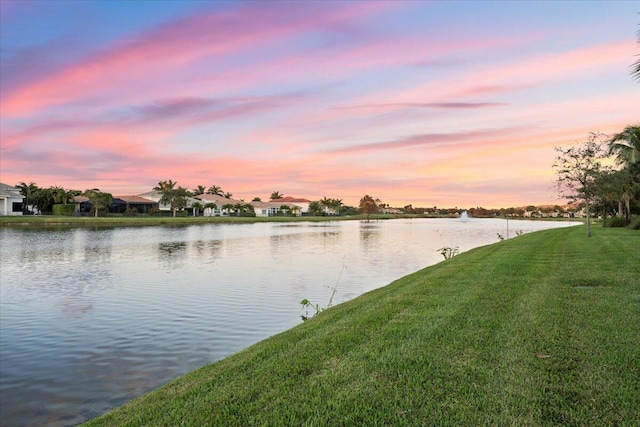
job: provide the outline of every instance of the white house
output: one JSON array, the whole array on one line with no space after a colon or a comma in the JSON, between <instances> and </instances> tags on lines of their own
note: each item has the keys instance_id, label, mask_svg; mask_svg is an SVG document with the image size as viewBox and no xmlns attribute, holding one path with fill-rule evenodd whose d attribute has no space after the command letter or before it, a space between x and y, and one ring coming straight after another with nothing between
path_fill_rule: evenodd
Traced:
<instances>
[{"instance_id":1,"label":"white house","mask_svg":"<svg viewBox=\"0 0 640 427\"><path fill-rule=\"evenodd\" d=\"M259 201L253 201L249 203L253 206L255 213L257 217L267 217L275 215L279 211L279 207L272 203Z\"/></svg>"},{"instance_id":2,"label":"white house","mask_svg":"<svg viewBox=\"0 0 640 427\"><path fill-rule=\"evenodd\" d=\"M0 216L9 215L22 215L22 206L24 198L19 189L15 187L10 186L6 184L0 183Z\"/></svg>"},{"instance_id":3,"label":"white house","mask_svg":"<svg viewBox=\"0 0 640 427\"><path fill-rule=\"evenodd\" d=\"M274 212L280 212L280 207L285 205L290 207L296 207L295 215L299 216L308 212L311 201L303 198L283 197L284 198L274 199L270 200L268 203L275 209Z\"/></svg>"},{"instance_id":4,"label":"white house","mask_svg":"<svg viewBox=\"0 0 640 427\"><path fill-rule=\"evenodd\" d=\"M159 210L164 211L171 211L171 205L161 204L159 202L162 197L162 193L157 191L153 190L136 196L156 203L158 203ZM199 201L190 197L187 197L187 207L191 207L193 203Z\"/></svg>"},{"instance_id":5,"label":"white house","mask_svg":"<svg viewBox=\"0 0 640 427\"><path fill-rule=\"evenodd\" d=\"M230 214L229 209L224 209L223 206L227 205L231 205L246 204L243 201L224 197L219 195L211 194L201 194L193 197L199 200L202 205L205 205L209 203L213 203L216 205L216 209L209 208L205 208L203 212L203 216L227 216Z\"/></svg>"}]
</instances>

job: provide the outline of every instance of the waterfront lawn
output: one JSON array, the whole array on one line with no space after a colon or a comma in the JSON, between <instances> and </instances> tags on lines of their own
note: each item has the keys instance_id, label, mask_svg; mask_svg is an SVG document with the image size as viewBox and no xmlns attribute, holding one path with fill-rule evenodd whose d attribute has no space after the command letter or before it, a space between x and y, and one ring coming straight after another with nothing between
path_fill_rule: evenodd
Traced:
<instances>
[{"instance_id":1,"label":"waterfront lawn","mask_svg":"<svg viewBox=\"0 0 640 427\"><path fill-rule=\"evenodd\" d=\"M139 226L182 226L195 224L224 223L285 222L296 222L300 221L313 222L344 220L365 220L365 215L343 216L305 216L291 217L287 216L259 217L218 216L208 217L201 216L197 217L145 216L131 216L95 217L87 216L83 217L42 215L26 215L24 216L0 216L0 226L11 226L15 227L26 226L59 227L57 226L102 227ZM386 214L371 215L371 220L393 219L397 216Z\"/></svg>"},{"instance_id":2,"label":"waterfront lawn","mask_svg":"<svg viewBox=\"0 0 640 427\"><path fill-rule=\"evenodd\" d=\"M91 426L134 425L157 426L344 425L446 425L587 426L640 425L640 231L594 227L592 238L587 238L583 227L571 227L528 234L464 253L321 313L311 320L223 360L190 373L87 424Z\"/></svg>"}]
</instances>

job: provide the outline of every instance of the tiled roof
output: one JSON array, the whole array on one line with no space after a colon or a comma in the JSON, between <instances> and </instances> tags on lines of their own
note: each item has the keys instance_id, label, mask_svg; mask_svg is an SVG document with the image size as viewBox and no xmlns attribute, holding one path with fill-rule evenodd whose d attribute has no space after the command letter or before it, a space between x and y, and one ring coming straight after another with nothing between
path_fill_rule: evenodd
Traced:
<instances>
[{"instance_id":1,"label":"tiled roof","mask_svg":"<svg viewBox=\"0 0 640 427\"><path fill-rule=\"evenodd\" d=\"M19 189L15 187L2 183L0 183L0 192L3 196L8 197L23 198L22 194L21 194Z\"/></svg>"},{"instance_id":2,"label":"tiled roof","mask_svg":"<svg viewBox=\"0 0 640 427\"><path fill-rule=\"evenodd\" d=\"M310 203L311 201L306 199L300 198L296 198L288 196L282 198L269 200L269 203L277 203L281 204L292 203Z\"/></svg>"},{"instance_id":3,"label":"tiled roof","mask_svg":"<svg viewBox=\"0 0 640 427\"><path fill-rule=\"evenodd\" d=\"M152 200L140 196L134 195L127 195L123 196L114 196L114 199L119 199L124 201L128 203L143 204L153 204L157 203Z\"/></svg>"},{"instance_id":4,"label":"tiled roof","mask_svg":"<svg viewBox=\"0 0 640 427\"><path fill-rule=\"evenodd\" d=\"M219 195L209 194L201 194L202 195L193 196L205 203L211 202L216 203L219 207L226 204L234 204L245 203L239 200L228 198Z\"/></svg>"}]
</instances>

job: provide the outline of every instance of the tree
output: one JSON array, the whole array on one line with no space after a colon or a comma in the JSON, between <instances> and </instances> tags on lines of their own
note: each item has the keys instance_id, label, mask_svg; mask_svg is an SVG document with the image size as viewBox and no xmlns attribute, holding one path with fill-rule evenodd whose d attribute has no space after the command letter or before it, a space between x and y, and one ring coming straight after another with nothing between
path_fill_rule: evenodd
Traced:
<instances>
[{"instance_id":1,"label":"tree","mask_svg":"<svg viewBox=\"0 0 640 427\"><path fill-rule=\"evenodd\" d=\"M309 203L309 205L308 210L309 214L316 216L321 216L324 212L320 201L313 201Z\"/></svg>"},{"instance_id":2,"label":"tree","mask_svg":"<svg viewBox=\"0 0 640 427\"><path fill-rule=\"evenodd\" d=\"M87 189L82 195L88 198L92 206L92 208L95 213L95 217L99 217L99 211L107 209L111 206L113 198L110 193L102 192L98 189Z\"/></svg>"},{"instance_id":3,"label":"tree","mask_svg":"<svg viewBox=\"0 0 640 427\"><path fill-rule=\"evenodd\" d=\"M623 216L625 200L626 196L625 185L627 181L626 170L617 171L615 170L605 170L596 175L596 198L597 208L602 211L603 217L605 220L608 214Z\"/></svg>"},{"instance_id":4,"label":"tree","mask_svg":"<svg viewBox=\"0 0 640 427\"><path fill-rule=\"evenodd\" d=\"M221 187L215 185L211 185L213 186L210 186L206 193L209 194L222 196L223 195Z\"/></svg>"},{"instance_id":5,"label":"tree","mask_svg":"<svg viewBox=\"0 0 640 427\"><path fill-rule=\"evenodd\" d=\"M278 191L275 191L271 193L270 200L274 200L281 199L285 196Z\"/></svg>"},{"instance_id":6,"label":"tree","mask_svg":"<svg viewBox=\"0 0 640 427\"><path fill-rule=\"evenodd\" d=\"M234 196L229 192L225 192L222 196L225 198L230 199Z\"/></svg>"},{"instance_id":7,"label":"tree","mask_svg":"<svg viewBox=\"0 0 640 427\"><path fill-rule=\"evenodd\" d=\"M640 54L638 54L639 59L633 64L632 65L632 71L631 73L634 79L640 81ZM640 30L638 30L638 43L640 46Z\"/></svg>"},{"instance_id":8,"label":"tree","mask_svg":"<svg viewBox=\"0 0 640 427\"><path fill-rule=\"evenodd\" d=\"M616 163L625 167L632 167L640 163L640 125L631 125L633 126L628 126L621 132L613 135L609 141L609 155L616 155Z\"/></svg>"},{"instance_id":9,"label":"tree","mask_svg":"<svg viewBox=\"0 0 640 427\"><path fill-rule=\"evenodd\" d=\"M204 194L206 190L205 186L199 185L193 190L192 189L192 194L195 196Z\"/></svg>"},{"instance_id":10,"label":"tree","mask_svg":"<svg viewBox=\"0 0 640 427\"><path fill-rule=\"evenodd\" d=\"M320 200L319 201L320 205L322 206L325 212L329 213L328 211L330 207L331 203L331 199L330 199L325 196Z\"/></svg>"},{"instance_id":11,"label":"tree","mask_svg":"<svg viewBox=\"0 0 640 427\"><path fill-rule=\"evenodd\" d=\"M280 209L281 213L282 211L284 215L288 215L289 214L291 209L290 206L286 205L281 205L279 209Z\"/></svg>"},{"instance_id":12,"label":"tree","mask_svg":"<svg viewBox=\"0 0 640 427\"><path fill-rule=\"evenodd\" d=\"M336 215L340 215L340 212L343 205L343 201L344 200L335 198L336 199L332 199L332 208L333 208Z\"/></svg>"},{"instance_id":13,"label":"tree","mask_svg":"<svg viewBox=\"0 0 640 427\"><path fill-rule=\"evenodd\" d=\"M608 155L615 155L615 162L620 166L624 172L620 177L627 177L621 182L623 199L625 207L625 219L628 225L630 218L630 202L634 191L640 182L640 125L627 126L622 132L613 135L609 141L609 146Z\"/></svg>"},{"instance_id":14,"label":"tree","mask_svg":"<svg viewBox=\"0 0 640 427\"><path fill-rule=\"evenodd\" d=\"M364 214L368 222L370 218L370 215L378 212L378 205L379 199L373 199L370 195L366 195L360 199L359 208L359 213Z\"/></svg>"},{"instance_id":15,"label":"tree","mask_svg":"<svg viewBox=\"0 0 640 427\"><path fill-rule=\"evenodd\" d=\"M204 205L200 202L194 202L192 205L192 207L194 212L194 216L198 216L199 212L199 211L204 210Z\"/></svg>"},{"instance_id":16,"label":"tree","mask_svg":"<svg viewBox=\"0 0 640 427\"><path fill-rule=\"evenodd\" d=\"M54 186L50 187L52 193L53 199L55 204L66 204L72 201L77 192L73 190L66 190L60 186Z\"/></svg>"},{"instance_id":17,"label":"tree","mask_svg":"<svg viewBox=\"0 0 640 427\"><path fill-rule=\"evenodd\" d=\"M20 193L25 197L25 200L22 207L23 213L29 212L29 206L32 204L34 195L38 188L36 184L32 182L28 184L21 182L15 187L20 189Z\"/></svg>"},{"instance_id":18,"label":"tree","mask_svg":"<svg viewBox=\"0 0 640 427\"><path fill-rule=\"evenodd\" d=\"M217 205L215 203L211 202L204 204L204 208L207 209L207 208L210 209L210 215L208 216L213 216L214 211L217 209Z\"/></svg>"},{"instance_id":19,"label":"tree","mask_svg":"<svg viewBox=\"0 0 640 427\"><path fill-rule=\"evenodd\" d=\"M587 221L587 236L591 238L591 206L596 196L597 177L604 170L600 160L605 157L604 147L601 134L591 133L587 140L578 145L565 149L556 146L555 150L559 153L553 165L557 176L556 182L559 193L573 202L579 200L584 203Z\"/></svg>"},{"instance_id":20,"label":"tree","mask_svg":"<svg viewBox=\"0 0 640 427\"><path fill-rule=\"evenodd\" d=\"M41 213L48 212L50 213L52 211L52 207L55 203L53 192L52 188L40 188L33 193L32 198L33 196L32 203Z\"/></svg>"},{"instance_id":21,"label":"tree","mask_svg":"<svg viewBox=\"0 0 640 427\"><path fill-rule=\"evenodd\" d=\"M176 183L171 180L159 182L157 186L152 189L159 192L163 195L162 196L159 201L160 204L169 205L173 213L173 217L176 217L177 210L184 209L187 205L187 199L191 193L185 188L181 187L175 188Z\"/></svg>"},{"instance_id":22,"label":"tree","mask_svg":"<svg viewBox=\"0 0 640 427\"><path fill-rule=\"evenodd\" d=\"M259 197L254 197L252 200L252 202L261 202L261 198Z\"/></svg>"},{"instance_id":23,"label":"tree","mask_svg":"<svg viewBox=\"0 0 640 427\"><path fill-rule=\"evenodd\" d=\"M223 210L226 210L227 214L231 214L232 211L234 211L235 207L233 204L229 203L225 204L222 207Z\"/></svg>"}]
</instances>

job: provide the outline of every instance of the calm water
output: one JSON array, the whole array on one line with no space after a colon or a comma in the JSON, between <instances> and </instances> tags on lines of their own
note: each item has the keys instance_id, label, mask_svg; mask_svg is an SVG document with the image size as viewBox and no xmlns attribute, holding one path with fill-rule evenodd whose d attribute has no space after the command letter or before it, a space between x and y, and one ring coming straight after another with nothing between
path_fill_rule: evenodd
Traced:
<instances>
[{"instance_id":1,"label":"calm water","mask_svg":"<svg viewBox=\"0 0 640 427\"><path fill-rule=\"evenodd\" d=\"M506 220L433 220L424 219L371 222L346 221L326 223L273 223L101 229L0 229L0 419L2 426L61 426L76 425L195 368L220 359L265 338L300 323L300 299L307 298L324 305L328 302L333 284L339 283L335 303L343 302L443 259L436 249L445 246L458 246L462 251L498 241L497 232L506 236ZM509 221L510 233L568 226L568 223Z\"/></svg>"}]
</instances>

